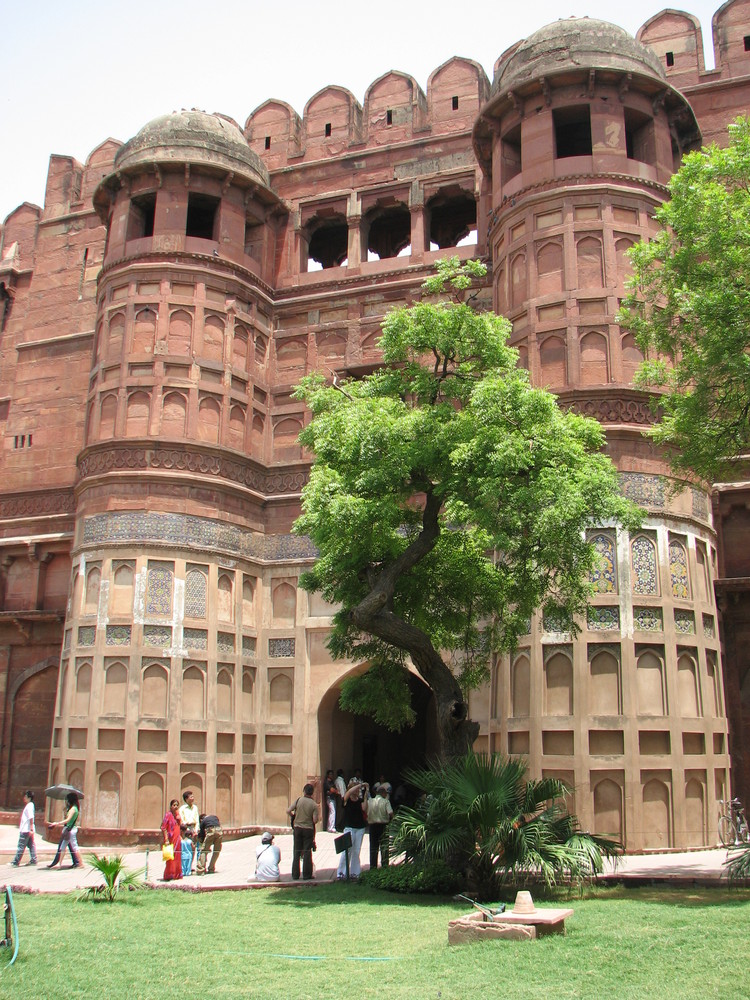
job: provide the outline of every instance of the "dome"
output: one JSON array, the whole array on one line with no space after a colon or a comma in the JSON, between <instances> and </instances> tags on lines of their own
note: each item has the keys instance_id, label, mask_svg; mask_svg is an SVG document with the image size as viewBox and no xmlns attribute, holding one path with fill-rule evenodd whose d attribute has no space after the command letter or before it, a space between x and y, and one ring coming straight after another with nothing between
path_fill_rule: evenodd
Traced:
<instances>
[{"instance_id":1,"label":"dome","mask_svg":"<svg viewBox=\"0 0 750 1000\"><path fill-rule=\"evenodd\" d=\"M649 77L665 82L665 73L656 54L620 27L604 21L588 18L569 18L559 20L540 29L518 44L497 67L492 87L493 95L504 92L522 90L525 84L543 77L548 78L564 73L579 73L594 69Z\"/></svg>"},{"instance_id":2,"label":"dome","mask_svg":"<svg viewBox=\"0 0 750 1000\"><path fill-rule=\"evenodd\" d=\"M249 147L239 127L226 118L196 110L175 112L158 117L148 123L118 151L114 164L115 171L130 173L146 165L187 164L211 168L215 171L234 173L238 181L242 178L267 187L269 183L268 172L261 160Z\"/></svg>"}]
</instances>

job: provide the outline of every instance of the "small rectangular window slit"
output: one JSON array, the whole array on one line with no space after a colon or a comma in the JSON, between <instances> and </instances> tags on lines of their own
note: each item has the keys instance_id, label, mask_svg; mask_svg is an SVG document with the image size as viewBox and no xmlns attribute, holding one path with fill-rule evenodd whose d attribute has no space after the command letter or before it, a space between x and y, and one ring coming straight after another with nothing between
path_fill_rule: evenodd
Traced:
<instances>
[{"instance_id":1,"label":"small rectangular window slit","mask_svg":"<svg viewBox=\"0 0 750 1000\"><path fill-rule=\"evenodd\" d=\"M389 108L386 112L386 122L387 126L392 126L393 122L393 112Z\"/></svg>"},{"instance_id":2,"label":"small rectangular window slit","mask_svg":"<svg viewBox=\"0 0 750 1000\"><path fill-rule=\"evenodd\" d=\"M326 123L325 126L325 134L326 138L331 136L332 126L331 128L331 123Z\"/></svg>"},{"instance_id":3,"label":"small rectangular window slit","mask_svg":"<svg viewBox=\"0 0 750 1000\"><path fill-rule=\"evenodd\" d=\"M459 104L459 100L458 96L453 96L452 99L452 109L453 111L458 110Z\"/></svg>"},{"instance_id":4,"label":"small rectangular window slit","mask_svg":"<svg viewBox=\"0 0 750 1000\"><path fill-rule=\"evenodd\" d=\"M666 54L666 63L667 67L674 67L674 53L669 50Z\"/></svg>"},{"instance_id":5,"label":"small rectangular window slit","mask_svg":"<svg viewBox=\"0 0 750 1000\"><path fill-rule=\"evenodd\" d=\"M750 51L750 35L746 35L743 37L744 51Z\"/></svg>"},{"instance_id":6,"label":"small rectangular window slit","mask_svg":"<svg viewBox=\"0 0 750 1000\"><path fill-rule=\"evenodd\" d=\"M265 150L269 150L271 146L271 137L269 136L265 136L265 142L264 146Z\"/></svg>"}]
</instances>

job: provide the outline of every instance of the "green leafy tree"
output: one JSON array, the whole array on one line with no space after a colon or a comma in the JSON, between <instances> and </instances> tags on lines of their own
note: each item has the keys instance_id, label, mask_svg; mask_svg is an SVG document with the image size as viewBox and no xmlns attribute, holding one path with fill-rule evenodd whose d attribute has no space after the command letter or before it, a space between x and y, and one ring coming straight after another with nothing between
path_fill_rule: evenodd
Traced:
<instances>
[{"instance_id":1,"label":"green leafy tree","mask_svg":"<svg viewBox=\"0 0 750 1000\"><path fill-rule=\"evenodd\" d=\"M585 611L595 552L584 536L588 525L605 522L635 523L635 509L620 495L616 471L603 452L604 436L598 422L560 411L552 394L530 387L527 372L517 367L517 352L508 346L509 321L492 313L478 313L462 297L485 269L479 261L461 265L457 258L441 262L436 276L425 282L426 301L390 312L385 321L380 345L386 366L366 378L328 386L320 374L307 377L296 391L313 413L299 440L316 456L295 530L310 537L320 553L313 569L302 576L301 585L339 606L328 645L334 657L370 662L370 672L345 684L341 706L371 716L394 730L412 721L405 665L408 657L435 694L441 754L462 755L473 743L479 727L468 718L467 691L485 678L491 652L512 648L536 608L552 604L572 620ZM448 289L453 292L453 301L433 300Z\"/></svg>"},{"instance_id":2,"label":"green leafy tree","mask_svg":"<svg viewBox=\"0 0 750 1000\"><path fill-rule=\"evenodd\" d=\"M394 854L401 852L418 864L442 859L464 873L469 889L484 899L493 898L504 884L516 885L530 878L540 878L551 887L561 878L585 880L602 871L604 857L615 857L622 849L615 840L581 832L577 818L568 812L563 801L569 789L555 777L528 781L525 760L470 752L463 757L409 772L408 780L424 794L416 806L400 808L390 828Z\"/></svg>"},{"instance_id":3,"label":"green leafy tree","mask_svg":"<svg viewBox=\"0 0 750 1000\"><path fill-rule=\"evenodd\" d=\"M673 468L679 473L692 471L709 482L726 476L726 462L748 452L750 439L750 119L741 117L729 129L730 141L727 148L712 146L688 155L670 183L671 199L658 208L656 217L662 228L652 240L638 244L629 252L634 271L619 320L632 330L646 358L637 379L641 385L660 389L658 401L663 413L653 435L667 446Z\"/></svg>"}]
</instances>

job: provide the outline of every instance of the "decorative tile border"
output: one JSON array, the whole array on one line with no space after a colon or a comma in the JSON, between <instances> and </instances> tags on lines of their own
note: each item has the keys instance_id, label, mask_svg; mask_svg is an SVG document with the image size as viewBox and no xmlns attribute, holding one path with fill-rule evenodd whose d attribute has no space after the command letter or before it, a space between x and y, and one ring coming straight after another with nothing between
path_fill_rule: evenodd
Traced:
<instances>
[{"instance_id":1,"label":"decorative tile border","mask_svg":"<svg viewBox=\"0 0 750 1000\"><path fill-rule=\"evenodd\" d=\"M308 538L289 534L279 535L264 535L221 522L190 515L137 511L121 511L94 515L84 520L81 540L83 545L100 545L110 543L143 543L150 542L190 549L221 550L233 555L264 561L316 558L316 550Z\"/></svg>"}]
</instances>

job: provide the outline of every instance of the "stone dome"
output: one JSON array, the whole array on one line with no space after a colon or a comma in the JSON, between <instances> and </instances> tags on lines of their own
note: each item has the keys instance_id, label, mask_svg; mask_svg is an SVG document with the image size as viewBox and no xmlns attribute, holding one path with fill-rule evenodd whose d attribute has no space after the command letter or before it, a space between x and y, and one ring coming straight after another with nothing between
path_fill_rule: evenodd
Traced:
<instances>
[{"instance_id":1,"label":"stone dome","mask_svg":"<svg viewBox=\"0 0 750 1000\"><path fill-rule=\"evenodd\" d=\"M237 180L243 178L267 187L269 183L268 172L261 160L250 148L239 127L229 120L218 115L193 110L176 112L158 117L149 122L131 139L121 147L115 158L114 171L131 173L146 165L188 164L210 168L218 172L233 172Z\"/></svg>"},{"instance_id":2,"label":"stone dome","mask_svg":"<svg viewBox=\"0 0 750 1000\"><path fill-rule=\"evenodd\" d=\"M608 22L590 18L569 18L556 21L538 30L516 46L496 68L492 89L493 94L522 90L525 84L543 77L549 78L565 73L578 73L590 70L610 70L620 73L630 73L666 82L665 73L656 54L621 28Z\"/></svg>"}]
</instances>

